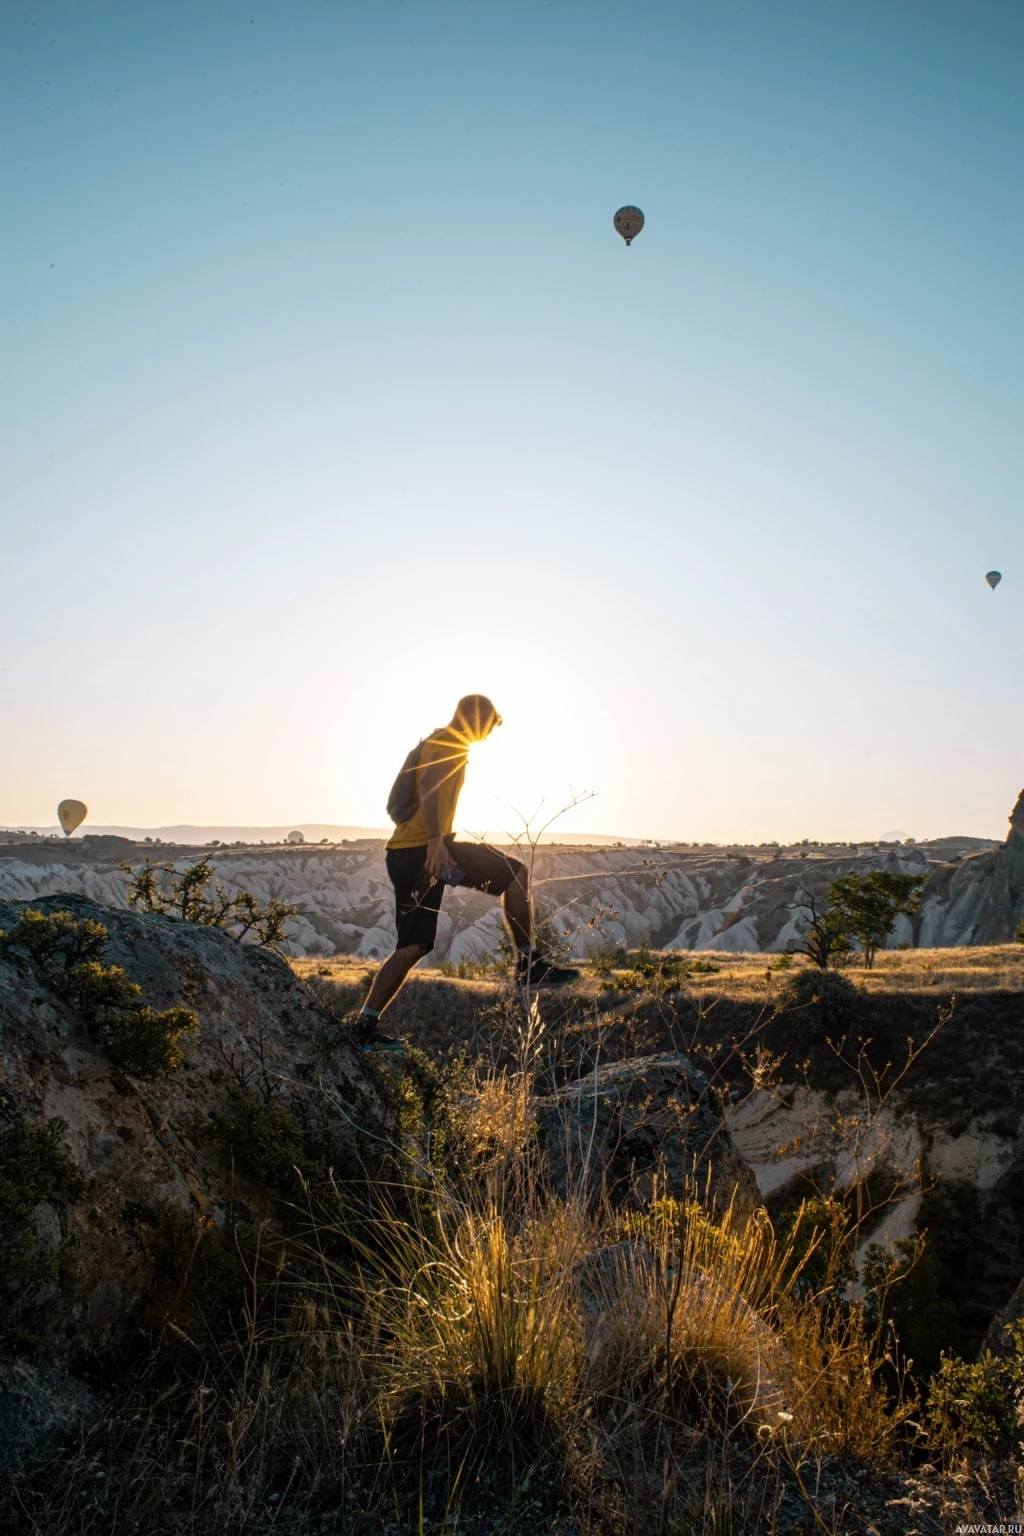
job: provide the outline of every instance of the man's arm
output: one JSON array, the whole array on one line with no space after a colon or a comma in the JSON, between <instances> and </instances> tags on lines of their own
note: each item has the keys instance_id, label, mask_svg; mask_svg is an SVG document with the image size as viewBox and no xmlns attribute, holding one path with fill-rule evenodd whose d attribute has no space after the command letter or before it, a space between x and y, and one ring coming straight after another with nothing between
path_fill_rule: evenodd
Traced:
<instances>
[{"instance_id":1,"label":"man's arm","mask_svg":"<svg viewBox=\"0 0 1024 1536\"><path fill-rule=\"evenodd\" d=\"M425 871L434 879L445 878L451 866L451 857L444 842L440 826L441 789L452 770L449 761L435 759L426 764L420 774L420 801L428 838Z\"/></svg>"}]
</instances>

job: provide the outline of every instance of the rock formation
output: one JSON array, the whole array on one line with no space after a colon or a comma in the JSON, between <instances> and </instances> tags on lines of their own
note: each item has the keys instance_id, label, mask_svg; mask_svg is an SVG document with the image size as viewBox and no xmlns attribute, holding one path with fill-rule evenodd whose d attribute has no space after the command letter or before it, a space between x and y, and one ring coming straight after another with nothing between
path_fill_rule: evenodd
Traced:
<instances>
[{"instance_id":1,"label":"rock formation","mask_svg":"<svg viewBox=\"0 0 1024 1536\"><path fill-rule=\"evenodd\" d=\"M342 1037L343 1032L280 958L206 928L160 916L110 910L78 895L34 902L45 913L68 909L76 919L98 921L109 931L103 962L121 966L154 1009L185 1003L199 1015L199 1037L186 1043L183 1065L150 1081L141 1081L106 1058L88 1036L76 1011L26 952L0 946L0 1129L56 1127L56 1142L84 1180L79 1197L43 1199L34 1210L35 1256L41 1261L37 1293L28 1298L31 1328L45 1334L45 1353L58 1361L99 1353L137 1323L159 1285L169 1246L200 1234L229 1237L233 1221L258 1222L273 1215L275 1197L265 1184L250 1176L217 1129L218 1119L229 1119L247 1089L276 1106L301 1112L314 1095L319 1106L336 1106L334 1130L350 1140L361 1124L384 1125L388 1112L378 1081ZM12 931L25 904L0 903L0 930Z\"/></svg>"},{"instance_id":2,"label":"rock formation","mask_svg":"<svg viewBox=\"0 0 1024 1536\"><path fill-rule=\"evenodd\" d=\"M928 876L922 909L913 919L900 918L888 942L933 947L1010 940L1024 911L1024 809L1018 800L1007 843L995 846L977 838L945 839L929 844L777 847L538 848L533 859L537 902L578 955L602 946L731 951L781 951L794 946L807 928L807 913L799 906L809 891L821 903L831 881L849 870L887 869ZM294 955L357 954L380 958L394 944L393 894L384 867L383 843L330 847L156 848L115 837L87 837L60 844L40 839L3 844L0 833L0 899L17 900L72 890L108 905L125 905L125 880L117 865L125 857L137 865L153 853L181 868L201 856L211 858L227 891L250 890L263 902L275 897L299 908L288 928L288 951ZM475 892L454 890L445 897L434 959L456 962L493 956L504 928L494 901Z\"/></svg>"},{"instance_id":3,"label":"rock formation","mask_svg":"<svg viewBox=\"0 0 1024 1536\"><path fill-rule=\"evenodd\" d=\"M790 1209L812 1191L843 1191L868 1181L879 1204L862 1234L861 1259L869 1242L889 1243L923 1232L942 1273L942 1289L954 1301L966 1332L979 1340L993 1315L1004 1307L1024 1273L1024 1047L1021 1029L1021 993L1009 990L966 994L941 1004L944 1021L932 1041L906 1066L909 1052L924 1042L940 1018L940 1000L926 994L863 994L856 991L858 1018L831 1029L817 1006L778 1015L764 1028L763 1043L782 1059L777 1082L750 1093L747 1080L726 1115L733 1143L752 1169L768 1210ZM830 1034L844 1056L842 1061L829 1041Z\"/></svg>"},{"instance_id":4,"label":"rock formation","mask_svg":"<svg viewBox=\"0 0 1024 1536\"><path fill-rule=\"evenodd\" d=\"M538 1121L554 1188L563 1196L570 1190L591 1200L604 1193L612 1200L649 1200L659 1187L679 1198L691 1186L722 1216L731 1207L737 1220L745 1220L761 1203L753 1174L731 1140L716 1093L684 1054L675 1054L608 1063L538 1103Z\"/></svg>"}]
</instances>

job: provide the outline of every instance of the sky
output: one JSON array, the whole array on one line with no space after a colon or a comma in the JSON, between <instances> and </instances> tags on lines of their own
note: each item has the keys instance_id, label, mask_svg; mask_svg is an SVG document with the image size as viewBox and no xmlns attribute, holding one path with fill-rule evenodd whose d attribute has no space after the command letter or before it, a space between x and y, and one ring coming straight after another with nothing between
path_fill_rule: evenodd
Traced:
<instances>
[{"instance_id":1,"label":"sky","mask_svg":"<svg viewBox=\"0 0 1024 1536\"><path fill-rule=\"evenodd\" d=\"M1024 777L1023 638L1024 8L1015 0L745 0L520 0L515 6L436 0L7 3L0 10L0 572L0 825L51 825L60 797L85 799L96 824L348 822L376 827L402 757L469 690L491 694L506 723L475 751L458 821L464 830L536 828L577 796L593 794L557 824L566 830L712 841L1002 834ZM621 204L639 204L648 223L628 250L611 225Z\"/></svg>"}]
</instances>

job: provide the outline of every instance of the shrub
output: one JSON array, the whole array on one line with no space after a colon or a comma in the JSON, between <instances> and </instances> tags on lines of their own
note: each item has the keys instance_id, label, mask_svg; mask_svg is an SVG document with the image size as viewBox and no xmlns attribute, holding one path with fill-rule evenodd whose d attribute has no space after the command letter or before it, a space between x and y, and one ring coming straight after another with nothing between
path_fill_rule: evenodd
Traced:
<instances>
[{"instance_id":1,"label":"shrub","mask_svg":"<svg viewBox=\"0 0 1024 1536\"><path fill-rule=\"evenodd\" d=\"M127 877L127 900L130 907L139 907L148 912L161 912L193 923L220 928L239 941L251 933L261 947L274 948L285 938L285 926L298 909L273 898L262 907L254 893L244 890L232 896L215 878L216 868L208 859L203 858L179 871L173 864L154 865L148 857L137 870L127 861L122 861L118 867Z\"/></svg>"},{"instance_id":2,"label":"shrub","mask_svg":"<svg viewBox=\"0 0 1024 1536\"><path fill-rule=\"evenodd\" d=\"M114 1063L133 1075L147 1080L180 1066L183 1059L181 1040L199 1031L199 1021L192 1010L180 1005L159 1012L143 1004L141 989L120 967L103 965L100 960L108 935L103 925L90 919L79 919L65 910L46 915L35 909L24 909L11 933L0 933L0 947L26 950L53 988L77 1012L88 1035Z\"/></svg>"},{"instance_id":3,"label":"shrub","mask_svg":"<svg viewBox=\"0 0 1024 1536\"><path fill-rule=\"evenodd\" d=\"M822 1032L848 1032L858 1019L861 1008L860 993L847 977L829 969L805 968L787 977L780 991L777 1007L778 1013L793 1014L803 1012L808 1023L811 1018Z\"/></svg>"},{"instance_id":4,"label":"shrub","mask_svg":"<svg viewBox=\"0 0 1024 1536\"><path fill-rule=\"evenodd\" d=\"M604 984L606 988L625 991L636 990L650 991L659 997L679 989L690 974L717 971L719 967L707 962L695 961L683 954L652 950L646 940L624 957L630 968L621 975Z\"/></svg>"},{"instance_id":5,"label":"shrub","mask_svg":"<svg viewBox=\"0 0 1024 1536\"><path fill-rule=\"evenodd\" d=\"M272 1080L240 1079L229 1113L215 1116L215 1130L248 1169L289 1198L336 1209L339 1196L370 1208L387 1187L389 1207L415 1208L422 1189L444 1159L459 1112L455 1103L463 1091L465 1068L457 1055L441 1066L410 1046L398 1071L388 1069L377 1086L389 1109L381 1124L367 1105L358 1112L354 1135L343 1133L335 1106L315 1090L281 1101L279 1085Z\"/></svg>"},{"instance_id":6,"label":"shrub","mask_svg":"<svg viewBox=\"0 0 1024 1536\"><path fill-rule=\"evenodd\" d=\"M785 1244L787 1274L794 1294L801 1299L813 1300L824 1307L833 1308L845 1298L855 1277L856 1228L848 1208L841 1199L816 1195L803 1201L795 1211L783 1214L780 1220L780 1238Z\"/></svg>"},{"instance_id":7,"label":"shrub","mask_svg":"<svg viewBox=\"0 0 1024 1536\"><path fill-rule=\"evenodd\" d=\"M177 1005L161 1012L143 1005L126 1009L105 1010L90 1031L94 1040L111 1060L131 1075L144 1079L151 1079L181 1066L184 1058L181 1042L185 1037L198 1034L199 1024L193 1010Z\"/></svg>"},{"instance_id":8,"label":"shrub","mask_svg":"<svg viewBox=\"0 0 1024 1536\"><path fill-rule=\"evenodd\" d=\"M587 963L597 976L605 980L611 979L615 969L626 962L626 953L624 949L608 946L601 946L591 951L587 958Z\"/></svg>"},{"instance_id":9,"label":"shrub","mask_svg":"<svg viewBox=\"0 0 1024 1536\"><path fill-rule=\"evenodd\" d=\"M987 1352L979 1362L949 1357L942 1360L938 1373L932 1380L927 1401L927 1428L946 1459L973 1453L989 1458L1005 1459L1024 1456L1024 1322L1014 1322L1007 1329L1015 1349L1011 1356L1002 1358Z\"/></svg>"},{"instance_id":10,"label":"shrub","mask_svg":"<svg viewBox=\"0 0 1024 1536\"><path fill-rule=\"evenodd\" d=\"M25 909L10 934L0 932L0 943L4 948L15 947L26 951L51 980L61 977L77 965L97 959L102 953L109 934L102 924L90 919L77 919L71 912L63 911L47 914L35 909Z\"/></svg>"},{"instance_id":11,"label":"shrub","mask_svg":"<svg viewBox=\"0 0 1024 1536\"><path fill-rule=\"evenodd\" d=\"M302 1125L295 1115L278 1105L269 1102L251 1088L239 1096L228 1115L216 1116L215 1128L249 1170L277 1189L295 1192L302 1177L308 1177L314 1170L307 1153Z\"/></svg>"}]
</instances>

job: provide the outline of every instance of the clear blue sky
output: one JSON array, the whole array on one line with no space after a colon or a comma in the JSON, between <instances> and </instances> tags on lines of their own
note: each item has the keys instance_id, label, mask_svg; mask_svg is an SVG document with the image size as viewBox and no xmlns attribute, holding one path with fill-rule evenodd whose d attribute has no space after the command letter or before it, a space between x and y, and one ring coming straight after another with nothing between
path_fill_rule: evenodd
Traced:
<instances>
[{"instance_id":1,"label":"clear blue sky","mask_svg":"<svg viewBox=\"0 0 1024 1536\"><path fill-rule=\"evenodd\" d=\"M332 821L377 824L398 759L468 688L492 692L507 722L473 765L462 825L512 825L502 806L558 805L571 785L599 791L566 827L718 840L966 832L999 836L1023 778L1024 370L1024 5L916 0L459 4L429 0L8 4L2 10L3 263L0 674L0 824L50 823L61 795L85 798L97 823ZM648 227L628 251L610 225L622 202L643 207Z\"/></svg>"}]
</instances>

